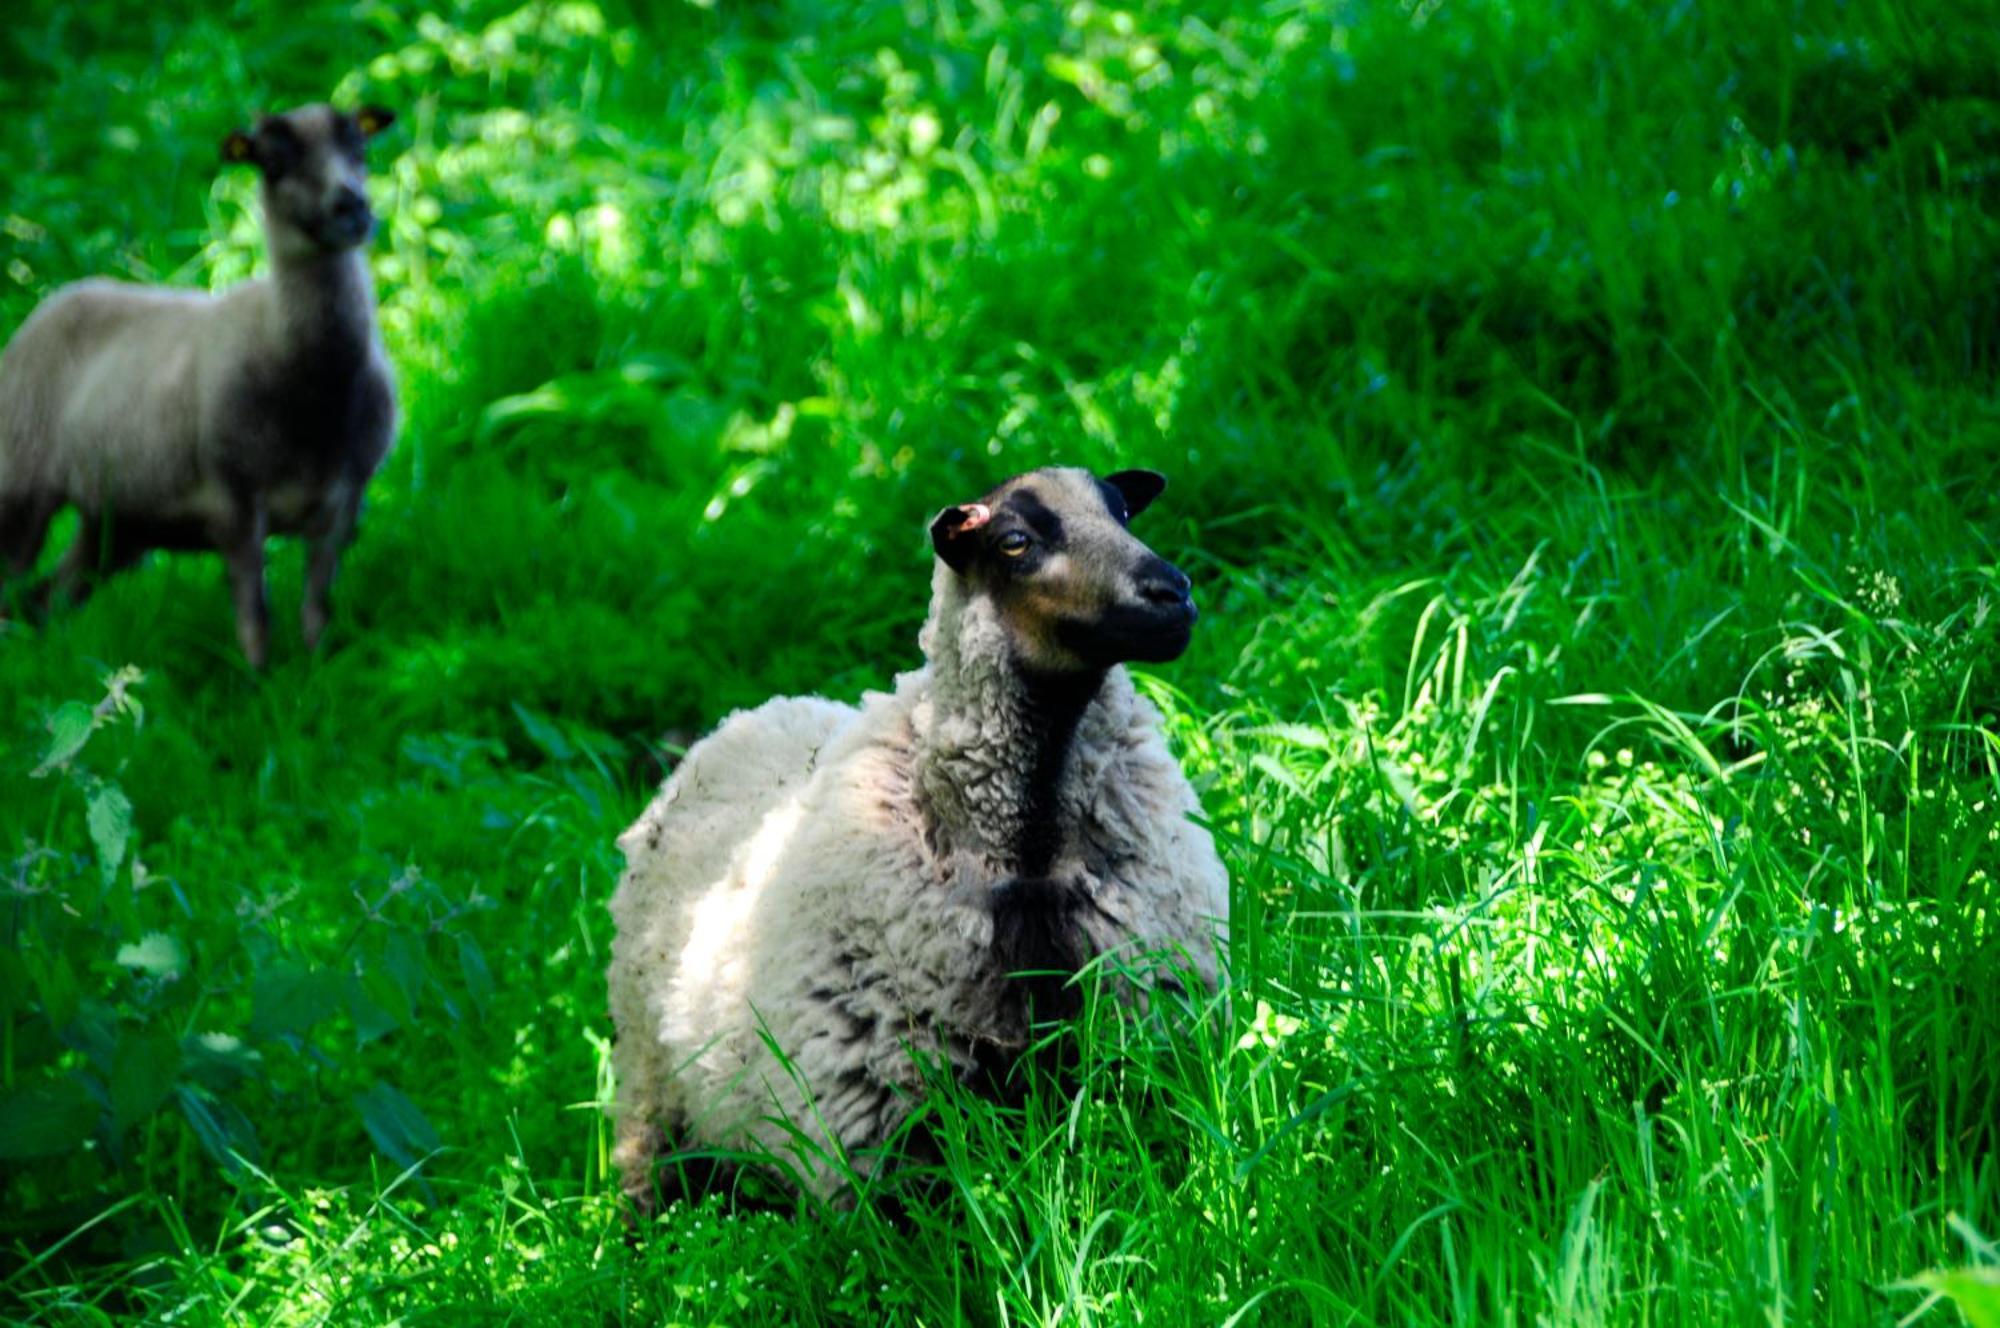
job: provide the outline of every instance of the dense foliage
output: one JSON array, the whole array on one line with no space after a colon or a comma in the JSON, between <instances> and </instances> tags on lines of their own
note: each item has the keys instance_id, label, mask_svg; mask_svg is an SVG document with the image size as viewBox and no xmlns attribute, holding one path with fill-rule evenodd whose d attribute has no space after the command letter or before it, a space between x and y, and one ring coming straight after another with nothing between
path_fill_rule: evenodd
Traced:
<instances>
[{"instance_id":1,"label":"dense foliage","mask_svg":"<svg viewBox=\"0 0 2000 1328\"><path fill-rule=\"evenodd\" d=\"M375 150L378 284L408 421L347 567L330 648L313 659L289 639L262 680L239 666L217 559L159 556L72 614L0 625L0 1306L30 1322L323 1323L1878 1323L1992 1313L2000 1230L2000 405L2000 17L1989 4L1273 0L1225 9L939 0L772 3L98 4L18 0L0 36L0 330L85 273L220 288L262 263L251 177L217 168L215 143L256 109L333 96L403 113ZM914 662L930 510L1047 461L1156 465L1175 481L1142 533L1195 575L1206 617L1190 655L1148 675L1235 877L1234 985L1211 1009L1146 1021L1099 1005L1076 1036L1081 1082L1003 1109L942 1088L929 1116L944 1162L846 1211L718 1192L672 1206L628 1243L607 1177L605 967L613 843L686 740L731 708L783 690L854 696ZM296 602L300 557L284 551L275 593Z\"/></svg>"}]
</instances>

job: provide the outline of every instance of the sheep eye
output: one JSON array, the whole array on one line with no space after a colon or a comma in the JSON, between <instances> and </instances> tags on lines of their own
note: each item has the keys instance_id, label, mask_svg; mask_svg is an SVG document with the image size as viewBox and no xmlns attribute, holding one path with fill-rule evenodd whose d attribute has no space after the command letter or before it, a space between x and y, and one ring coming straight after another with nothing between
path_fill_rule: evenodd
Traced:
<instances>
[{"instance_id":1,"label":"sheep eye","mask_svg":"<svg viewBox=\"0 0 2000 1328\"><path fill-rule=\"evenodd\" d=\"M1027 534L1018 530L1003 534L998 541L998 547L1002 553L1010 557L1019 557L1026 552L1031 542Z\"/></svg>"}]
</instances>

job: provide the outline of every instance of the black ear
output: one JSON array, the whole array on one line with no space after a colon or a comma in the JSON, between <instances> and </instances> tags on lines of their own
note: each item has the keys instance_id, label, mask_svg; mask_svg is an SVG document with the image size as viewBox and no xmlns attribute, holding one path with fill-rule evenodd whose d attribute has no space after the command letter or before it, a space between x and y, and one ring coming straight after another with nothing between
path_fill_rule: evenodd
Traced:
<instances>
[{"instance_id":1,"label":"black ear","mask_svg":"<svg viewBox=\"0 0 2000 1328\"><path fill-rule=\"evenodd\" d=\"M1167 486L1166 476L1154 471L1139 469L1118 472L1105 477L1105 482L1118 491L1126 502L1128 518L1136 517L1152 503Z\"/></svg>"},{"instance_id":2,"label":"black ear","mask_svg":"<svg viewBox=\"0 0 2000 1328\"><path fill-rule=\"evenodd\" d=\"M396 121L395 112L376 105L368 105L360 108L354 115L355 123L365 136L372 137L387 129Z\"/></svg>"},{"instance_id":3,"label":"black ear","mask_svg":"<svg viewBox=\"0 0 2000 1328\"><path fill-rule=\"evenodd\" d=\"M258 157L254 138L248 132L238 129L230 132L222 142L220 149L221 158L225 164L241 164L254 163Z\"/></svg>"},{"instance_id":4,"label":"black ear","mask_svg":"<svg viewBox=\"0 0 2000 1328\"><path fill-rule=\"evenodd\" d=\"M962 572L969 566L976 551L976 541L969 537L971 533L991 520L990 509L977 503L945 507L931 523L930 530L934 551L954 572Z\"/></svg>"}]
</instances>

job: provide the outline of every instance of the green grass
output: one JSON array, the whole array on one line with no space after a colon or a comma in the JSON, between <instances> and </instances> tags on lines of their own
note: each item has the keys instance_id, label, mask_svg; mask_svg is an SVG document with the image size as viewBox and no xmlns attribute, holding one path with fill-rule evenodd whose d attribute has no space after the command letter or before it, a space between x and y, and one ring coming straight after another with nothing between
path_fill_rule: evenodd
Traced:
<instances>
[{"instance_id":1,"label":"green grass","mask_svg":"<svg viewBox=\"0 0 2000 1328\"><path fill-rule=\"evenodd\" d=\"M277 555L280 645L263 680L238 665L217 560L161 557L43 627L0 627L0 1313L31 1323L1890 1324L1974 1316L2000 1233L2000 285L2000 17L1988 3L1739 6L1273 3L1221 11L982 3L387 5L24 4L0 33L0 329L62 281L94 272L219 287L261 263L249 178L215 171L214 144L253 109L334 95L403 112L376 154L382 311L408 421L346 569L328 651L296 646L297 549ZM1076 1033L1081 1089L1045 1085L1014 1111L941 1087L925 1111L944 1160L843 1211L722 1193L671 1207L628 1242L607 1175L605 966L617 835L688 739L733 707L789 690L852 697L914 662L931 510L1053 460L1158 466L1175 481L1142 533L1195 575L1205 620L1186 659L1147 674L1234 875L1233 984L1214 1008L1139 1017L1102 1003ZM1957 1310L1906 1278L1963 1268Z\"/></svg>"}]
</instances>

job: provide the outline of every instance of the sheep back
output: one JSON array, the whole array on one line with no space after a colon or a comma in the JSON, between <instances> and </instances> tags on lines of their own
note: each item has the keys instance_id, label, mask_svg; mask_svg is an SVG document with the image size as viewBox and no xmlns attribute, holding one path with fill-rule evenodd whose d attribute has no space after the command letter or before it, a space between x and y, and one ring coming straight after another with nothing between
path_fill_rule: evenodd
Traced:
<instances>
[{"instance_id":1,"label":"sheep back","mask_svg":"<svg viewBox=\"0 0 2000 1328\"><path fill-rule=\"evenodd\" d=\"M95 505L114 505L129 494L153 495L189 488L197 460L192 449L176 444L195 435L198 421L197 367L219 300L203 294L94 279L64 286L35 309L0 355L0 493L56 493Z\"/></svg>"}]
</instances>

